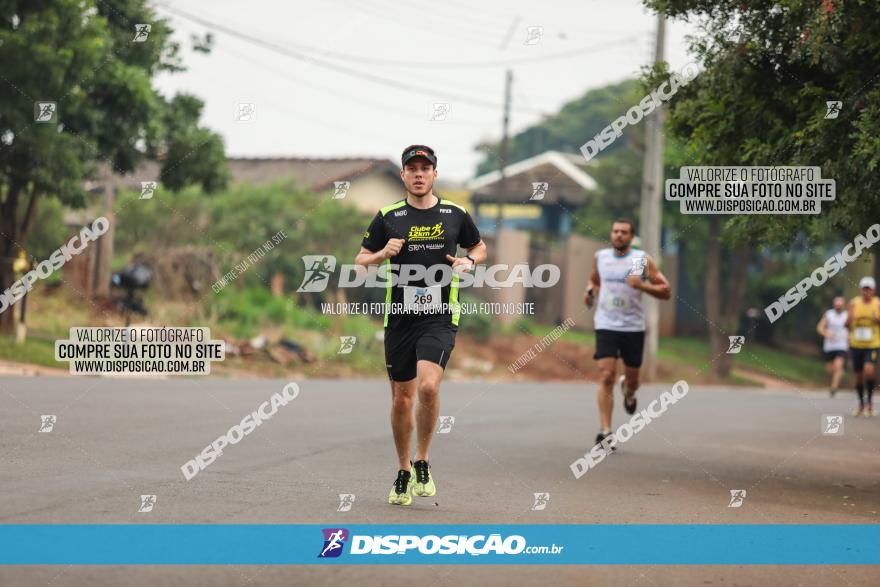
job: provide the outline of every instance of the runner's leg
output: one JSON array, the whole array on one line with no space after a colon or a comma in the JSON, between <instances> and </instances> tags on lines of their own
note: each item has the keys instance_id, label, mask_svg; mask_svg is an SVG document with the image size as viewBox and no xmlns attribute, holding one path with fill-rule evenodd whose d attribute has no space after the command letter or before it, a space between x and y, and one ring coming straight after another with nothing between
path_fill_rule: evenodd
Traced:
<instances>
[{"instance_id":1,"label":"runner's leg","mask_svg":"<svg viewBox=\"0 0 880 587\"><path fill-rule=\"evenodd\" d=\"M424 460L429 461L428 453L435 426L439 416L439 390L444 371L439 364L425 360L417 361L418 401L416 411L417 445L414 461Z\"/></svg>"},{"instance_id":2,"label":"runner's leg","mask_svg":"<svg viewBox=\"0 0 880 587\"><path fill-rule=\"evenodd\" d=\"M598 358L599 378L599 383L598 400L600 416L600 425L603 432L611 430L611 422L614 403L613 394L617 358L612 357Z\"/></svg>"},{"instance_id":3,"label":"runner's leg","mask_svg":"<svg viewBox=\"0 0 880 587\"><path fill-rule=\"evenodd\" d=\"M835 390L839 389L840 381L842 377L844 366L844 356L836 356L833 362L833 373L832 377L831 388Z\"/></svg>"},{"instance_id":4,"label":"runner's leg","mask_svg":"<svg viewBox=\"0 0 880 587\"><path fill-rule=\"evenodd\" d=\"M406 381L391 381L392 395L392 404L390 418L399 464L399 469L410 471L410 455L411 439L414 425L413 420L413 407L417 386L417 379Z\"/></svg>"},{"instance_id":5,"label":"runner's leg","mask_svg":"<svg viewBox=\"0 0 880 587\"><path fill-rule=\"evenodd\" d=\"M865 392L865 405L868 406L872 405L873 394L875 383L875 365L870 356L864 366L863 377Z\"/></svg>"},{"instance_id":6,"label":"runner's leg","mask_svg":"<svg viewBox=\"0 0 880 587\"><path fill-rule=\"evenodd\" d=\"M625 366L625 374L626 378L625 382L625 386L628 393L635 393L638 389L640 385L639 377L640 371L640 367L633 367Z\"/></svg>"}]
</instances>

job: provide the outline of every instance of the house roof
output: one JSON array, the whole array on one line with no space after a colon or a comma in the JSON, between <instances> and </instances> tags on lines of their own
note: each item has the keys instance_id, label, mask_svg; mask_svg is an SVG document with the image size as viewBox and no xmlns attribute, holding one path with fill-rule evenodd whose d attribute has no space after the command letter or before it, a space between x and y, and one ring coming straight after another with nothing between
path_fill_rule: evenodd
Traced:
<instances>
[{"instance_id":1,"label":"house roof","mask_svg":"<svg viewBox=\"0 0 880 587\"><path fill-rule=\"evenodd\" d=\"M289 157L263 158L231 157L227 159L232 182L241 182L262 185L276 181L282 178L294 178L309 190L317 192L332 189L335 181L347 181L374 174L386 174L399 180L399 167L389 159L371 158L311 158ZM160 165L157 161L144 160L134 172L123 176L115 175L111 180L118 187L140 190L142 181L159 181ZM87 189L101 184L100 180L86 183Z\"/></svg>"},{"instance_id":2,"label":"house roof","mask_svg":"<svg viewBox=\"0 0 880 587\"><path fill-rule=\"evenodd\" d=\"M389 174L399 180L399 167L388 159L367 158L228 158L228 164L233 181L260 184L268 183L282 177L294 177L311 191L321 191L332 188L335 181L346 181L373 174Z\"/></svg>"},{"instance_id":3,"label":"house roof","mask_svg":"<svg viewBox=\"0 0 880 587\"><path fill-rule=\"evenodd\" d=\"M588 166L582 157L576 155L554 151L549 151L507 166L504 179L498 170L480 176L468 182L468 187L474 192L472 198L473 202L533 203L544 205L564 203L575 205L582 205L588 200L588 192L596 189L597 183L585 170ZM530 201L534 182L549 182L549 188L542 200Z\"/></svg>"}]
</instances>

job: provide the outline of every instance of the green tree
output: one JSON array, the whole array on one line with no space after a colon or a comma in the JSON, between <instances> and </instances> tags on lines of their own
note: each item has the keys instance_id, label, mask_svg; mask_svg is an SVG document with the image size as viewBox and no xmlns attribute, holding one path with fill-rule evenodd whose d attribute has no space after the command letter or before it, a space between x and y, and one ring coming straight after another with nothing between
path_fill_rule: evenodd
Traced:
<instances>
[{"instance_id":1,"label":"green tree","mask_svg":"<svg viewBox=\"0 0 880 587\"><path fill-rule=\"evenodd\" d=\"M880 60L880 4L866 0L799 0L742 2L738 0L645 0L646 5L671 17L699 21L703 31L692 40L692 50L702 64L703 72L677 94L670 106L669 129L688 145L687 165L820 165L823 177L836 179L836 202L824 203L821 216L784 216L745 215L730 217L710 216L709 267L725 250L743 263L749 259L752 246L778 245L787 249L799 234L822 243L832 238L849 240L880 219L880 177L877 172L880 161L880 93L876 65ZM719 275L711 275L707 281L708 318L728 329L739 320L741 275L736 270L725 284ZM837 119L825 119L827 101L843 101L843 107ZM725 345L717 328L710 328L715 352Z\"/></svg>"},{"instance_id":2,"label":"green tree","mask_svg":"<svg viewBox=\"0 0 880 587\"><path fill-rule=\"evenodd\" d=\"M638 80L630 79L621 82L587 91L583 96L564 105L558 113L516 134L510 138L508 164L513 163L539 154L548 150L577 153L585 142L599 132L613 120L625 113L627 108L641 98ZM485 153L485 159L478 164L477 176L498 169L498 154L500 142L486 142L477 146L476 151ZM625 130L623 137L602 152L602 156L643 144L644 131L642 126Z\"/></svg>"},{"instance_id":3,"label":"green tree","mask_svg":"<svg viewBox=\"0 0 880 587\"><path fill-rule=\"evenodd\" d=\"M117 173L130 172L143 157L162 160L161 181L173 191L195 182L212 191L227 181L222 142L218 135L197 126L203 104L191 96L178 96L169 101L152 88L152 77L162 71L181 71L179 45L171 39L172 29L147 6L146 0L7 0L0 2L0 62L4 63L0 99L0 293L13 282L12 263L31 231L40 199L56 198L66 206L83 206L88 202L82 181L93 174L99 162L108 162ZM56 110L48 123L35 121L36 102L55 102ZM13 311L0 313L0 331L11 331ZM148 36L135 41L138 24L150 24Z\"/></svg>"}]
</instances>

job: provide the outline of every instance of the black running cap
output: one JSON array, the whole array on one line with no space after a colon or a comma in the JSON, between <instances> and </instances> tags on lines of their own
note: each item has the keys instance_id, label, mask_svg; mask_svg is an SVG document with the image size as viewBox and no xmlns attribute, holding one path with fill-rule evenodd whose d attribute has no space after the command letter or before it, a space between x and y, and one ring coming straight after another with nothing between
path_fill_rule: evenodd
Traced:
<instances>
[{"instance_id":1,"label":"black running cap","mask_svg":"<svg viewBox=\"0 0 880 587\"><path fill-rule=\"evenodd\" d=\"M418 157L422 157L429 161L435 168L437 165L437 158L433 149L425 145L411 145L405 149L402 154L402 166L404 166L412 159Z\"/></svg>"}]
</instances>

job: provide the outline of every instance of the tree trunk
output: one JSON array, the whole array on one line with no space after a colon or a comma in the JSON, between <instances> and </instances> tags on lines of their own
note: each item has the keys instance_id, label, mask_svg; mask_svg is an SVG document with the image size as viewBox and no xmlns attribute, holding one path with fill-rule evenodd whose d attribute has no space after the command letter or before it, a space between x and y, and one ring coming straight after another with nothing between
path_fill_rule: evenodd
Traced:
<instances>
[{"instance_id":1,"label":"tree trunk","mask_svg":"<svg viewBox=\"0 0 880 587\"><path fill-rule=\"evenodd\" d=\"M720 379L728 378L731 370L732 358L727 352L729 345L729 336L744 334L738 331L740 313L745 292L747 267L753 250L750 245L742 245L733 251L731 259L733 265L726 281L722 272L723 254L721 239L721 220L713 215L709 220L709 242L707 252L707 268L705 290L705 300L711 350L713 371Z\"/></svg>"},{"instance_id":2,"label":"tree trunk","mask_svg":"<svg viewBox=\"0 0 880 587\"><path fill-rule=\"evenodd\" d=\"M8 192L5 200L0 207L0 293L5 292L15 280L13 269L13 263L20 250L17 221L18 199L23 186L13 179L8 186ZM10 335L15 333L14 310L16 305L12 305L0 314L0 333Z\"/></svg>"},{"instance_id":3,"label":"tree trunk","mask_svg":"<svg viewBox=\"0 0 880 587\"><path fill-rule=\"evenodd\" d=\"M880 252L873 252L874 264L874 276L876 282L880 282Z\"/></svg>"},{"instance_id":4,"label":"tree trunk","mask_svg":"<svg viewBox=\"0 0 880 587\"><path fill-rule=\"evenodd\" d=\"M715 216L709 216L709 239L707 251L707 265L705 289L705 304L708 324L707 325L711 350L713 371L718 377L725 378L730 372L730 358L726 353L728 346L728 340L720 325L722 301L721 296L721 263L720 220Z\"/></svg>"}]
</instances>

